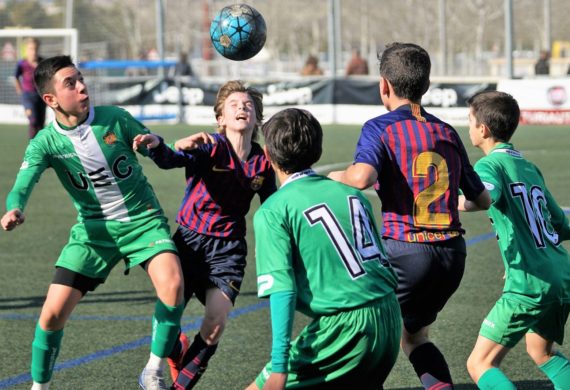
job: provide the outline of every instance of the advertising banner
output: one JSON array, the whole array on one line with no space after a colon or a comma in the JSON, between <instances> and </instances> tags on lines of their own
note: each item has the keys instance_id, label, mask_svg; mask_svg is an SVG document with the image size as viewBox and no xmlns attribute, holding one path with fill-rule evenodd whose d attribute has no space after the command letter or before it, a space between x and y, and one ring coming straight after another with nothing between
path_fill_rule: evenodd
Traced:
<instances>
[{"instance_id":1,"label":"advertising banner","mask_svg":"<svg viewBox=\"0 0 570 390\"><path fill-rule=\"evenodd\" d=\"M536 78L538 79L507 80L503 80L498 83L497 89L510 94L517 100L521 110L521 123L528 124L570 124L570 78Z\"/></svg>"}]
</instances>

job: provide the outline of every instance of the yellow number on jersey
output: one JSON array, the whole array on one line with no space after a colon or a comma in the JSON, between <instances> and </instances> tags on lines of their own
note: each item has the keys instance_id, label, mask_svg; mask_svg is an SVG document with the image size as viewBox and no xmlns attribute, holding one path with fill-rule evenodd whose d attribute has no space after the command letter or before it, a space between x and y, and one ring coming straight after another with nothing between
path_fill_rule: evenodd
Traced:
<instances>
[{"instance_id":1,"label":"yellow number on jersey","mask_svg":"<svg viewBox=\"0 0 570 390\"><path fill-rule=\"evenodd\" d=\"M413 215L415 225L425 227L449 227L451 220L449 213L442 213L438 212L430 213L428 208L430 204L439 199L444 195L449 186L449 173L447 164L444 158L439 154L435 152L423 152L416 157L413 164L413 176L423 178L428 176L431 167L434 172L435 181L416 196L414 203Z\"/></svg>"}]
</instances>

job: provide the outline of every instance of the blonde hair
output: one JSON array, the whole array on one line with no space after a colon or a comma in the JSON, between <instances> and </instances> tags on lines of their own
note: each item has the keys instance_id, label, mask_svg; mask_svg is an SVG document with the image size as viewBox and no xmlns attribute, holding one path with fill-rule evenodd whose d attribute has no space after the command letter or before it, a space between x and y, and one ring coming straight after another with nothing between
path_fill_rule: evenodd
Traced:
<instances>
[{"instance_id":1,"label":"blonde hair","mask_svg":"<svg viewBox=\"0 0 570 390\"><path fill-rule=\"evenodd\" d=\"M254 103L255 109L256 121L251 140L256 141L259 133L259 129L263 120L263 95L257 89L247 86L242 80L233 80L227 82L221 86L217 94L216 101L214 108L216 119L222 116L224 104L228 97L233 93L240 92L249 94ZM225 128L218 126L217 131L222 134L225 134Z\"/></svg>"}]
</instances>

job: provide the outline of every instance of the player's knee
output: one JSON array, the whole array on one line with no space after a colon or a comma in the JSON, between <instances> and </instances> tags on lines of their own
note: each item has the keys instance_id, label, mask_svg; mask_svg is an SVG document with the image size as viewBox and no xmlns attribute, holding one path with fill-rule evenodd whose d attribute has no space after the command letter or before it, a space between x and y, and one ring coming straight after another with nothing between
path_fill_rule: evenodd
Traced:
<instances>
[{"instance_id":1,"label":"player's knee","mask_svg":"<svg viewBox=\"0 0 570 390\"><path fill-rule=\"evenodd\" d=\"M550 359L551 356L549 352L541 348L537 348L533 346L531 346L527 344L526 350L528 354L534 362L537 365L541 365Z\"/></svg>"},{"instance_id":2,"label":"player's knee","mask_svg":"<svg viewBox=\"0 0 570 390\"><path fill-rule=\"evenodd\" d=\"M62 315L58 313L48 310L47 311L43 310L39 319L39 324L42 329L46 331L53 331L60 330L64 328L66 322L66 318Z\"/></svg>"},{"instance_id":3,"label":"player's knee","mask_svg":"<svg viewBox=\"0 0 570 390\"><path fill-rule=\"evenodd\" d=\"M471 354L468 358L466 363L466 367L469 374L472 379L472 380L476 381L478 377L478 372L482 362L478 357L473 354Z\"/></svg>"}]
</instances>

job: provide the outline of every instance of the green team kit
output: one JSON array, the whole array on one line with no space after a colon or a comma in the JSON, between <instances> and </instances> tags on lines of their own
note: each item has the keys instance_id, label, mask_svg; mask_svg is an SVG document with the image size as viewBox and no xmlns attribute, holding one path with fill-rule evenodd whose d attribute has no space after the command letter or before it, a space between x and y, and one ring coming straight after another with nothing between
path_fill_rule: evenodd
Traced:
<instances>
[{"instance_id":1,"label":"green team kit","mask_svg":"<svg viewBox=\"0 0 570 390\"><path fill-rule=\"evenodd\" d=\"M358 371L359 356L368 361L368 369L375 367L376 375L382 375L377 367L391 368L393 364L381 359L395 359L398 353L400 314L394 292L397 282L396 274L387 262L371 212L370 204L360 191L315 174L311 170L291 176L279 190L264 202L254 216L258 285L258 297L266 297L282 292L294 291L296 295L296 309L314 319L291 345L288 373L288 386L294 387L312 378L314 384L331 381L348 373ZM272 370L270 362L256 381L260 389ZM361 336L367 331L378 342L362 343ZM362 381L371 378L370 374L363 370ZM370 329L364 330L358 326L373 323ZM369 311L360 309L374 307ZM309 367L311 372L303 372Z\"/></svg>"},{"instance_id":2,"label":"green team kit","mask_svg":"<svg viewBox=\"0 0 570 390\"><path fill-rule=\"evenodd\" d=\"M512 347L529 329L559 343L563 340L565 323L568 315L570 299L570 258L560 241L570 238L570 228L567 218L548 190L541 172L508 142L496 146L491 152L476 163L475 168L491 195L493 203L488 213L497 237L505 269L505 283L502 296L483 323L481 329L482 335L502 345Z\"/></svg>"},{"instance_id":3,"label":"green team kit","mask_svg":"<svg viewBox=\"0 0 570 390\"><path fill-rule=\"evenodd\" d=\"M163 251L175 251L166 219L152 188L144 175L132 147L132 140L138 134L144 134L150 131L120 107L92 107L85 122L72 129L64 129L55 120L42 130L30 143L26 150L23 162L13 188L6 201L7 210L18 208L23 211L34 186L45 169L52 167L70 196L78 213L78 223L73 227L69 242L63 250L56 265L61 266L93 278L105 278L116 263L123 258L127 261L127 268L145 261Z\"/></svg>"}]
</instances>

